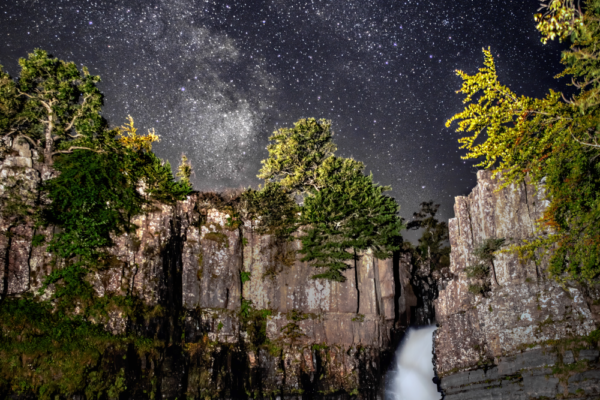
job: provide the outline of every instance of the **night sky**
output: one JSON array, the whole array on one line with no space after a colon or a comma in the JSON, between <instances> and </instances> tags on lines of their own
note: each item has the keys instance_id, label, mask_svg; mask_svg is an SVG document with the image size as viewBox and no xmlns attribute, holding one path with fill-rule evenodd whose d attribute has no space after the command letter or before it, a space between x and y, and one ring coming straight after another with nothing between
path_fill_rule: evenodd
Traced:
<instances>
[{"instance_id":1,"label":"night sky","mask_svg":"<svg viewBox=\"0 0 600 400\"><path fill-rule=\"evenodd\" d=\"M378 183L394 186L391 194L400 202L402 215L409 218L421 202L431 199L442 204L441 218L452 218L454 196L468 194L476 182L474 163L461 161L457 133L443 126L446 120L462 109L462 96L455 93L462 83L453 71L458 68L472 74L483 65L482 47L490 46L495 56L500 79L520 95L543 96L549 88L564 90L564 83L551 78L561 70L559 44L542 45L532 17L539 5L538 0L290 0L0 0L0 63L13 77L18 75L17 59L40 47L54 56L86 66L102 78L100 87L105 95L104 115L112 126L122 125L131 113L139 129L155 128L162 141L154 146L155 153L177 166L182 152L190 158L195 171L192 182L198 190L219 190L259 185L256 175L266 151L267 139L276 128L289 125L303 117L327 118L333 121L338 155L351 156L366 163Z\"/></svg>"}]
</instances>

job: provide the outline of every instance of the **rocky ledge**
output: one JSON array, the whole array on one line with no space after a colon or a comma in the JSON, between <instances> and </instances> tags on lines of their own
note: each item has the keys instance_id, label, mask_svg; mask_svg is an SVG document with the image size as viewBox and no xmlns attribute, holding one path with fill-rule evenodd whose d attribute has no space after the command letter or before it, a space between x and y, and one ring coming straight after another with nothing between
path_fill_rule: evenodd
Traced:
<instances>
[{"instance_id":1,"label":"rocky ledge","mask_svg":"<svg viewBox=\"0 0 600 400\"><path fill-rule=\"evenodd\" d=\"M597 399L600 392L600 372L598 363L599 351L595 349L583 349L575 353L569 350L561 354L556 353L549 349L534 349L499 359L497 364L491 368L467 371L447 376L442 381L441 387L444 391L446 400L465 400L508 399L515 400L548 399L575 397L585 399Z\"/></svg>"},{"instance_id":2,"label":"rocky ledge","mask_svg":"<svg viewBox=\"0 0 600 400\"><path fill-rule=\"evenodd\" d=\"M598 364L598 290L571 284L560 285L545 274L545 259L527 260L519 258L518 253L500 252L488 267L487 284L476 286L472 277L477 274L472 266L483 263L475 251L489 240L504 239L508 242L515 242L533 237L537 220L546 206L543 191L526 184L499 189L500 185L487 171L478 171L478 185L468 197L456 197L455 218L449 221L450 239L452 248L450 269L453 279L439 282L439 296L435 303L438 326L435 336L435 354L436 370L447 399L547 399L571 397L596 399L600 394L600 372Z\"/></svg>"}]
</instances>

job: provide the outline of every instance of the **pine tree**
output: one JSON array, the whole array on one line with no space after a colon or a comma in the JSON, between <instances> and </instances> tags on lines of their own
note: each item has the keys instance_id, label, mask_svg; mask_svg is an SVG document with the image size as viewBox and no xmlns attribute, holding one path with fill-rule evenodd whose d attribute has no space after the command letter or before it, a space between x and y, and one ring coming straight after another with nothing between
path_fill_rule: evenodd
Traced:
<instances>
[{"instance_id":1,"label":"pine tree","mask_svg":"<svg viewBox=\"0 0 600 400\"><path fill-rule=\"evenodd\" d=\"M333 157L329 157L322 167L322 174L328 176L327 184L321 190L310 195L305 200L300 219L300 225L304 226L305 234L301 235L303 260L312 262L315 267L328 269L323 273L315 275L314 278L325 278L338 281L345 280L341 272L349 267L348 262L356 257L356 253L371 249L377 258L384 259L392 256L392 251L398 250L401 240L400 231L403 227L401 220L397 215L399 207L393 199L382 194L391 188L375 184L371 175L364 175L364 165L356 160Z\"/></svg>"},{"instance_id":2,"label":"pine tree","mask_svg":"<svg viewBox=\"0 0 600 400\"><path fill-rule=\"evenodd\" d=\"M441 222L435 218L440 206L432 201L420 203L420 211L413 213L413 218L407 225L407 230L415 230L422 229L422 233L417 245L413 253L415 263L422 263L427 262L432 270L441 269L449 266L450 260L449 234L447 222Z\"/></svg>"},{"instance_id":3,"label":"pine tree","mask_svg":"<svg viewBox=\"0 0 600 400\"><path fill-rule=\"evenodd\" d=\"M256 231L261 234L272 234L281 239L289 238L292 233L297 229L297 215L299 208L290 194L281 187L278 183L268 182L263 187L258 190L249 189L244 192L241 197L242 203L241 208L244 218L251 221L256 224L255 227Z\"/></svg>"},{"instance_id":4,"label":"pine tree","mask_svg":"<svg viewBox=\"0 0 600 400\"><path fill-rule=\"evenodd\" d=\"M279 183L281 187L291 192L305 193L309 189L320 190L323 184L318 178L319 168L323 162L335 152L336 147L332 140L331 122L323 119L319 120L311 118L302 119L295 123L293 128L283 128L278 130L269 139L272 143L267 148L269 152L269 157L262 161L263 166L258 177L268 182L275 181Z\"/></svg>"},{"instance_id":5,"label":"pine tree","mask_svg":"<svg viewBox=\"0 0 600 400\"><path fill-rule=\"evenodd\" d=\"M349 158L333 156L336 147L332 140L333 134L330 121L311 119L298 120L292 128L284 128L277 131L270 139L273 143L268 147L270 157L263 162L264 166L259 177L267 180L267 185L274 183L291 196L297 196L303 199L297 224L302 232L299 236L303 246L299 252L305 256L301 260L311 262L315 267L327 269L322 273L316 274L313 278L324 278L343 282L342 271L350 267L359 252L370 250L379 258L390 257L402 241L400 231L404 227L398 215L398 205L393 199L383 194L391 188L373 183L373 177L364 175L364 164Z\"/></svg>"}]
</instances>

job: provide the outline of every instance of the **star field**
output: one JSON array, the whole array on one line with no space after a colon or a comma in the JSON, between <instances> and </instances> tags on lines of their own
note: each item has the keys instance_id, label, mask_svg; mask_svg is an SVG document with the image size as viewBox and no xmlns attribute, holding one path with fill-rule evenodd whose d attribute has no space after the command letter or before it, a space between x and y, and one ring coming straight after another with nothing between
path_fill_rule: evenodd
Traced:
<instances>
[{"instance_id":1,"label":"star field","mask_svg":"<svg viewBox=\"0 0 600 400\"><path fill-rule=\"evenodd\" d=\"M441 218L452 218L454 196L467 194L475 184L474 162L461 160L457 133L443 126L446 120L462 109L462 97L455 93L462 83L453 71L458 68L473 74L483 63L481 47L492 47L501 81L520 94L543 97L548 88L564 91L564 83L551 78L561 70L559 44L542 45L532 17L540 3L536 0L397 0L230 0L220 1L198 0L5 0L0 3L0 63L15 77L18 73L17 59L40 47L53 55L85 66L103 78L100 86L105 96L104 115L112 125L121 125L129 113L135 118L137 128L155 128L162 141L153 147L158 155L176 166L182 152L190 158L195 171L192 181L198 190L259 185L256 175L266 151L267 140L272 131L304 117L332 119L339 155L361 159L379 183L393 186L392 195L399 201L403 217L410 217L421 201L432 199L442 204Z\"/></svg>"}]
</instances>

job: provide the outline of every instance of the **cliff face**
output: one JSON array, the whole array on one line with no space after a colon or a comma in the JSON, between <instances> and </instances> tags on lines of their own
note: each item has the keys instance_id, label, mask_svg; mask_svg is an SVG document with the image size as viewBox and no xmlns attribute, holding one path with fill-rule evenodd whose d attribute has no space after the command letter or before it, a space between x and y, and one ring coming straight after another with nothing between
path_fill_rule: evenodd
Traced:
<instances>
[{"instance_id":1,"label":"cliff face","mask_svg":"<svg viewBox=\"0 0 600 400\"><path fill-rule=\"evenodd\" d=\"M493 263L497 279L491 278L491 290L484 295L470 293L465 269L480 262L474 254L475 248L489 238L520 240L533 237L536 222L546 205L541 192L528 185L506 188L498 191L499 185L487 171L478 171L478 184L468 197L456 197L455 218L449 221L451 248L451 272L455 278L448 282L440 281L439 297L435 302L438 329L435 336L435 348L436 368L447 399L506 399L561 398L566 395L585 398L595 398L600 392L600 370L598 366L597 336L589 334L598 328L596 290L572 285L561 286L545 275L545 259L523 260L513 253L499 253Z\"/></svg>"},{"instance_id":2,"label":"cliff face","mask_svg":"<svg viewBox=\"0 0 600 400\"><path fill-rule=\"evenodd\" d=\"M126 371L128 398L145 398L151 395L166 398L240 398L273 395L323 395L330 394L372 396L381 388L380 383L400 333L421 313L410 283L411 267L406 257L378 261L370 253L361 255L353 266L344 273L347 279L344 283L310 279L316 269L297 259L298 241L282 242L271 236L257 234L251 224L231 227L227 219L234 216L226 210L214 208L200 193L174 205L161 205L136 219L137 233L116 238L110 270L96 272L91 281L98 296L113 293L139 296L147 305L158 306L161 312L135 320L128 319L117 311L111 313L106 329L116 335L133 332L168 343L161 354L130 354L116 361ZM32 222L19 221L4 212L0 224L1 280L4 284L3 295L17 297L36 290L54 267L44 243L32 244L36 234L51 237L56 228L35 228ZM38 158L26 146L16 144L0 158L0 199L4 207L15 199L31 208L45 200L39 198L40 183L53 176L52 170L34 161Z\"/></svg>"}]
</instances>

